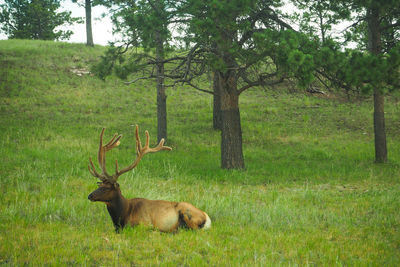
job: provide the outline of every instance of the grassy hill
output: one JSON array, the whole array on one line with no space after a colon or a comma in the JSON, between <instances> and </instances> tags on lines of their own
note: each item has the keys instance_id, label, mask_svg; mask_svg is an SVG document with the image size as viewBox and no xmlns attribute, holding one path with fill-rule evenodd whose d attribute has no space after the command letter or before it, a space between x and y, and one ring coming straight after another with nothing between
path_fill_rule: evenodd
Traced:
<instances>
[{"instance_id":1,"label":"grassy hill","mask_svg":"<svg viewBox=\"0 0 400 267\"><path fill-rule=\"evenodd\" d=\"M256 266L297 265L396 266L400 260L400 181L400 98L388 98L386 109L389 163L381 165L374 164L371 100L353 101L253 89L240 97L246 171L228 171L220 169L220 134L212 129L212 97L184 87L168 89L168 145L173 147L173 151L146 156L136 170L119 178L123 196L190 202L209 213L214 226L208 231L181 230L176 234L166 234L147 227L128 228L116 235L104 204L88 202L87 195L96 188L96 180L87 171L88 157L96 157L99 133L102 127L107 127L106 139L116 132L124 134L121 146L108 154L110 167L115 158L124 167L134 159L134 125L139 124L142 137L146 128L155 142L156 133L156 100L155 83L143 80L129 86L114 77L103 82L87 73L89 67L104 51L103 47L89 48L83 45L37 41L9 40L0 42L0 152L2 156L0 167L0 264L11 265L144 266L154 265L177 266Z\"/></svg>"}]
</instances>

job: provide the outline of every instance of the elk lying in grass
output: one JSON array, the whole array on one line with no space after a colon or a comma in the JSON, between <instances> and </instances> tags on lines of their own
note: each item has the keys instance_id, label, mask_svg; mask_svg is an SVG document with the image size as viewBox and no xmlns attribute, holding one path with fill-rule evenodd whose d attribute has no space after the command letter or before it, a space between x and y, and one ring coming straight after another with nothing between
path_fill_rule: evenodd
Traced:
<instances>
[{"instance_id":1,"label":"elk lying in grass","mask_svg":"<svg viewBox=\"0 0 400 267\"><path fill-rule=\"evenodd\" d=\"M106 169L106 152L116 147L120 144L121 135L116 134L107 144L103 145L103 137L105 129L101 130L98 156L98 160L102 173L98 173L95 168L91 158L89 159L90 165L88 166L91 174L101 180L98 189L92 192L88 197L88 200L104 202L110 215L117 232L126 225L134 226L138 224L152 225L162 231L167 232L176 231L179 226L185 226L191 229L210 228L211 224L211 220L207 214L189 203L183 202L176 202L160 200L151 200L140 198L126 199L121 193L120 187L117 181L119 176L135 168L145 154L165 150L171 150L171 148L164 145L163 138L155 148L149 148L149 134L146 130L146 143L143 148L138 133L138 126L136 126L136 144L137 156L134 162L125 168L119 170L117 160L115 166L115 173L111 176Z\"/></svg>"}]
</instances>

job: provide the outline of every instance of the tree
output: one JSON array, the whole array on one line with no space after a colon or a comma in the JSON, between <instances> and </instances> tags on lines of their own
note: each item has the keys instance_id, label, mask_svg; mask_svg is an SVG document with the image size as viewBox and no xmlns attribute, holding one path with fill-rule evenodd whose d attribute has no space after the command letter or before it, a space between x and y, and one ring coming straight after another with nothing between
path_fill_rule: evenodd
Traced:
<instances>
[{"instance_id":1,"label":"tree","mask_svg":"<svg viewBox=\"0 0 400 267\"><path fill-rule=\"evenodd\" d=\"M283 29L291 29L291 26L284 22L283 17L276 8L282 5L281 1L252 1L248 0L220 1L206 1L186 0L183 7L189 20L186 35L187 43L194 44L192 50L189 54L184 68L187 70L186 79L192 83L194 75L190 73L190 67L197 66L191 62L197 61L201 65L205 65L215 73L215 78L219 84L218 88L219 92L222 119L221 140L221 167L227 169L240 169L245 167L242 148L242 133L239 106L239 96L248 89L255 86L272 86L283 81L286 75L285 68L286 63L281 59L288 54L279 56L278 44L280 36L279 32ZM268 38L275 38L270 42Z\"/></svg>"},{"instance_id":2,"label":"tree","mask_svg":"<svg viewBox=\"0 0 400 267\"><path fill-rule=\"evenodd\" d=\"M92 28L92 7L100 5L107 5L107 2L103 0L72 0L72 2L76 3L80 6L85 8L85 12L86 30L86 34L87 40L86 44L89 46L94 46Z\"/></svg>"},{"instance_id":3,"label":"tree","mask_svg":"<svg viewBox=\"0 0 400 267\"><path fill-rule=\"evenodd\" d=\"M358 42L357 49L347 49L347 52L342 53L343 47L331 46L336 48L326 51L325 63L321 62L323 69L319 69L319 73L339 87L350 89L355 88L364 92L373 94L374 102L374 124L375 146L375 161L379 163L383 163L387 161L387 149L385 128L384 107L384 96L386 92L400 88L400 83L398 74L400 63L400 48L399 44L400 34L400 2L388 0L356 0L350 1L336 0L337 1L304 0L311 6L316 3L320 5L322 1L330 3L324 7L328 12L335 12L336 18L344 20L349 20L353 22L346 34L346 39ZM345 9L352 10L352 13L341 13L337 11ZM326 58L332 58L330 62Z\"/></svg>"},{"instance_id":4,"label":"tree","mask_svg":"<svg viewBox=\"0 0 400 267\"><path fill-rule=\"evenodd\" d=\"M171 23L176 23L175 14L174 1L160 0L142 0L134 1L114 0L116 1L108 1L118 7L112 11L112 19L114 26L114 32L122 36L121 45L118 46L112 45L107 54L100 63L95 66L95 71L102 79L113 71L121 78L126 79L128 75L142 73L140 79L155 79L157 84L157 124L158 132L157 137L159 142L163 138L167 141L167 102L165 78L169 76L165 72L165 63L170 60L165 57L169 49L170 31L168 27ZM141 47L141 49L133 49L133 48Z\"/></svg>"},{"instance_id":5,"label":"tree","mask_svg":"<svg viewBox=\"0 0 400 267\"><path fill-rule=\"evenodd\" d=\"M64 25L71 25L79 21L79 18L71 18L71 12L66 11L62 12L57 12L57 10L60 6L60 0L32 0L28 1L18 0L4 0L4 4L0 5L0 22L2 23L1 30L10 38L52 40L58 40L69 39L73 31L56 29L58 27Z\"/></svg>"},{"instance_id":6,"label":"tree","mask_svg":"<svg viewBox=\"0 0 400 267\"><path fill-rule=\"evenodd\" d=\"M368 27L368 50L378 61L381 61L384 52L382 44L382 38L385 31L392 30L396 27L400 30L400 3L397 1L355 1L355 6L364 10L366 16L365 17ZM385 88L381 87L382 82L386 83L389 81L381 81L379 78L372 82L374 98L374 122L375 144L375 161L379 163L383 163L387 161L387 150L384 113L384 94ZM396 18L396 22L390 24L391 19ZM383 24L389 21L389 23Z\"/></svg>"},{"instance_id":7,"label":"tree","mask_svg":"<svg viewBox=\"0 0 400 267\"><path fill-rule=\"evenodd\" d=\"M221 130L222 128L222 116L221 107L220 90L219 85L220 87L219 79L219 75L217 71L214 71L213 74L213 126L214 130Z\"/></svg>"}]
</instances>

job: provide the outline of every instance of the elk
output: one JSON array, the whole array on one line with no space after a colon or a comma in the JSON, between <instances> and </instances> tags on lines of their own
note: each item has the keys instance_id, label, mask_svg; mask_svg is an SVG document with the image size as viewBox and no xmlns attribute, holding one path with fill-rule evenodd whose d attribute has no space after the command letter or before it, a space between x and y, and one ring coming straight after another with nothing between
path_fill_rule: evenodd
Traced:
<instances>
[{"instance_id":1,"label":"elk","mask_svg":"<svg viewBox=\"0 0 400 267\"><path fill-rule=\"evenodd\" d=\"M145 130L146 138L146 142L144 147L142 147L138 131L138 126L136 126L136 158L132 164L120 170L117 161L115 163L115 173L111 175L106 171L106 152L118 146L123 135L115 134L109 142L103 145L103 136L106 128L102 129L100 136L100 142L98 154L98 162L101 169L101 173L97 172L91 158L89 158L89 172L95 177L99 178L102 182L98 182L98 189L89 194L88 199L93 202L97 201L105 203L117 233L127 225L132 227L139 224L149 225L154 227L163 232L172 232L177 231L178 227L186 227L192 229L206 229L211 227L211 221L209 217L206 213L187 202L177 202L161 200L150 200L143 198L126 199L121 193L120 187L117 181L119 176L135 168L141 160L144 155L148 153L153 153L165 150L169 151L173 149L164 145L164 139L162 139L156 147L152 148L149 145L149 133Z\"/></svg>"}]
</instances>

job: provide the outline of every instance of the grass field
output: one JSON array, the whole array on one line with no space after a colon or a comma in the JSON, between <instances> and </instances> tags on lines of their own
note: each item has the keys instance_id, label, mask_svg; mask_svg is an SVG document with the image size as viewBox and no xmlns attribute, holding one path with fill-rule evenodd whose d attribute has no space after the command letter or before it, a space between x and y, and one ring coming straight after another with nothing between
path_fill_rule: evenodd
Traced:
<instances>
[{"instance_id":1,"label":"grass field","mask_svg":"<svg viewBox=\"0 0 400 267\"><path fill-rule=\"evenodd\" d=\"M208 213L213 221L213 227L207 231L180 230L177 234L162 233L147 227L126 228L121 234L116 234L104 204L88 202L87 195L96 188L96 180L87 171L88 157L96 157L99 132L107 126L106 139L116 132L124 134L121 146L108 154L110 167L116 158L123 167L134 159L134 125L138 123L143 138L145 129L149 130L154 145L156 134L156 102L155 83L143 80L127 87L114 77L103 82L90 75L77 76L77 71L84 71L104 51L103 47L88 48L84 45L36 41L9 40L0 42L0 255L0 265L11 266L159 266L397 266L400 261L400 101L398 97L387 97L386 116L389 159L387 164L374 164L372 105L371 99L347 101L334 97L324 98L308 95L256 89L244 93L240 100L246 170L240 171L220 170L220 133L212 129L212 97L187 88L168 89L168 144L174 151L147 155L135 170L119 178L123 196L191 202Z\"/></svg>"}]
</instances>

